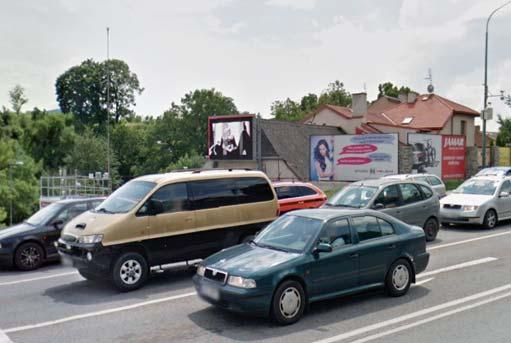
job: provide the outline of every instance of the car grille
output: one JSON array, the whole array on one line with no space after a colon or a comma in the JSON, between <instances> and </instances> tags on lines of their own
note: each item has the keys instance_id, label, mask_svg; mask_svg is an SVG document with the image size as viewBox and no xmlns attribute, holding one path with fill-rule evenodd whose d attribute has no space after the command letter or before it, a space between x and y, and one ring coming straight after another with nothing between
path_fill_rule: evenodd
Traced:
<instances>
[{"instance_id":1,"label":"car grille","mask_svg":"<svg viewBox=\"0 0 511 343\"><path fill-rule=\"evenodd\" d=\"M65 234L61 236L61 240L67 243L73 243L77 241L77 237L71 235L67 235Z\"/></svg>"},{"instance_id":2,"label":"car grille","mask_svg":"<svg viewBox=\"0 0 511 343\"><path fill-rule=\"evenodd\" d=\"M227 277L227 273L219 271L214 269L208 268L206 268L204 275L205 278L216 281L221 283L225 283Z\"/></svg>"},{"instance_id":3,"label":"car grille","mask_svg":"<svg viewBox=\"0 0 511 343\"><path fill-rule=\"evenodd\" d=\"M442 206L447 209L461 209L462 206L461 205L445 204Z\"/></svg>"}]
</instances>

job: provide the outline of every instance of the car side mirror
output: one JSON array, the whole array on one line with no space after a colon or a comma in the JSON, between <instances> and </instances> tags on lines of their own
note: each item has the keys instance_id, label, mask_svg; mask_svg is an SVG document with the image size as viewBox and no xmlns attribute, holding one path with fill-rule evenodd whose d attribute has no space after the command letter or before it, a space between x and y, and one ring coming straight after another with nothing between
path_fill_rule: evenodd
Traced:
<instances>
[{"instance_id":1,"label":"car side mirror","mask_svg":"<svg viewBox=\"0 0 511 343\"><path fill-rule=\"evenodd\" d=\"M161 213L163 213L164 209L163 208L163 202L162 202L158 200L153 199L149 200L149 207L150 211L149 211L151 215L157 215Z\"/></svg>"},{"instance_id":2,"label":"car side mirror","mask_svg":"<svg viewBox=\"0 0 511 343\"><path fill-rule=\"evenodd\" d=\"M315 254L315 255L323 252L324 253L329 253L333 251L331 244L327 243L320 242L313 250L313 254Z\"/></svg>"},{"instance_id":3,"label":"car side mirror","mask_svg":"<svg viewBox=\"0 0 511 343\"><path fill-rule=\"evenodd\" d=\"M52 226L56 227L55 228L55 229L60 230L62 229L64 225L64 221L61 219L57 219L52 222Z\"/></svg>"},{"instance_id":4,"label":"car side mirror","mask_svg":"<svg viewBox=\"0 0 511 343\"><path fill-rule=\"evenodd\" d=\"M504 198L506 198L510 196L509 192L501 192L499 196L499 197Z\"/></svg>"},{"instance_id":5,"label":"car side mirror","mask_svg":"<svg viewBox=\"0 0 511 343\"><path fill-rule=\"evenodd\" d=\"M381 203L378 203L374 204L372 208L375 210L381 210L385 208L385 206Z\"/></svg>"}]
</instances>

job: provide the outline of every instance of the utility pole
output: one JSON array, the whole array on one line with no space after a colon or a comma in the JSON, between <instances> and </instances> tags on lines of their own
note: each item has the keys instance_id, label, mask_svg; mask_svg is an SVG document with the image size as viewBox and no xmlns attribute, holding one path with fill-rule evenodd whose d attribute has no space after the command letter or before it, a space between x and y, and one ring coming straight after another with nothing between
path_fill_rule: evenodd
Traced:
<instances>
[{"instance_id":1,"label":"utility pole","mask_svg":"<svg viewBox=\"0 0 511 343\"><path fill-rule=\"evenodd\" d=\"M490 21L493 16L497 11L510 4L511 4L511 1L509 1L492 11L488 18L486 23L485 42L485 53L484 76L484 97L482 125L482 168L486 167L486 113L488 97L487 71L488 67L488 31Z\"/></svg>"},{"instance_id":2,"label":"utility pole","mask_svg":"<svg viewBox=\"0 0 511 343\"><path fill-rule=\"evenodd\" d=\"M111 180L111 176L110 145L110 82L109 57L109 27L106 28L107 38L107 72L108 76L107 81L107 169L109 184L110 192L112 185Z\"/></svg>"}]
</instances>

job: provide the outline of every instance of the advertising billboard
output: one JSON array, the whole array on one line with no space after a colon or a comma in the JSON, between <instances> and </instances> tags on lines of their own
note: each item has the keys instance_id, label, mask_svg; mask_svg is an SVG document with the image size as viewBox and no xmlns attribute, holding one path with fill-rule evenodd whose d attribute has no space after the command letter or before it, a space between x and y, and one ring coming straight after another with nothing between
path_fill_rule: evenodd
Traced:
<instances>
[{"instance_id":1,"label":"advertising billboard","mask_svg":"<svg viewBox=\"0 0 511 343\"><path fill-rule=\"evenodd\" d=\"M253 160L255 155L254 151L255 147L253 126L254 122L254 115L234 115L230 116L214 116L208 117L208 157L213 160Z\"/></svg>"},{"instance_id":2,"label":"advertising billboard","mask_svg":"<svg viewBox=\"0 0 511 343\"><path fill-rule=\"evenodd\" d=\"M442 135L428 134L408 133L408 144L412 146L413 159L412 173L429 173L434 174L443 179L463 179L465 175L465 164L466 142L465 136L457 135Z\"/></svg>"},{"instance_id":3,"label":"advertising billboard","mask_svg":"<svg viewBox=\"0 0 511 343\"><path fill-rule=\"evenodd\" d=\"M377 178L387 175L398 173L398 134L365 134L363 135L348 135L310 136L310 179L314 181L354 181L366 179Z\"/></svg>"}]
</instances>

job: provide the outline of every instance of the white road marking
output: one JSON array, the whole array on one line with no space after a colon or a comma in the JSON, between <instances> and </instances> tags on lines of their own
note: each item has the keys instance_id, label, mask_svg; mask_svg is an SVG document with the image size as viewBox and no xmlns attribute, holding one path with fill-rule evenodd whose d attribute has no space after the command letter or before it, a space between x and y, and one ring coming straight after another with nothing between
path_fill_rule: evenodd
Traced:
<instances>
[{"instance_id":1,"label":"white road marking","mask_svg":"<svg viewBox=\"0 0 511 343\"><path fill-rule=\"evenodd\" d=\"M505 235L510 235L511 231L505 231L507 232L502 232L478 237L455 242L438 245L434 245L430 247L427 248L428 251L449 247L462 244L470 243L476 241L497 237Z\"/></svg>"},{"instance_id":2,"label":"white road marking","mask_svg":"<svg viewBox=\"0 0 511 343\"><path fill-rule=\"evenodd\" d=\"M72 271L74 272L70 272L55 274L44 276L32 278L23 279L5 282L0 283L0 286L14 285L15 284L30 282L53 278L66 276L73 275L79 275L77 271Z\"/></svg>"},{"instance_id":3,"label":"white road marking","mask_svg":"<svg viewBox=\"0 0 511 343\"><path fill-rule=\"evenodd\" d=\"M498 300L511 296L511 292L503 294L465 306L445 312L422 320L405 325L389 330L353 341L349 343L364 343L390 335L399 332L418 326L461 312L475 308Z\"/></svg>"},{"instance_id":4,"label":"white road marking","mask_svg":"<svg viewBox=\"0 0 511 343\"><path fill-rule=\"evenodd\" d=\"M433 280L435 279L433 278L429 278L424 280L418 281L415 283L416 286L424 284Z\"/></svg>"},{"instance_id":5,"label":"white road marking","mask_svg":"<svg viewBox=\"0 0 511 343\"><path fill-rule=\"evenodd\" d=\"M1 328L0 331L0 343L12 343L12 342L9 338L2 330Z\"/></svg>"},{"instance_id":6,"label":"white road marking","mask_svg":"<svg viewBox=\"0 0 511 343\"><path fill-rule=\"evenodd\" d=\"M82 314L45 322L40 323L36 324L4 329L4 333L11 333L29 330L37 328L45 327L81 319L104 315L137 308L160 303L171 301L188 297L196 295L196 292L191 292L189 293L181 294L173 296L142 302L137 303L130 305L99 311Z\"/></svg>"},{"instance_id":7,"label":"white road marking","mask_svg":"<svg viewBox=\"0 0 511 343\"><path fill-rule=\"evenodd\" d=\"M404 321L422 316L451 307L469 302L501 292L506 291L511 289L511 284L507 284L502 286L478 293L469 296L454 300L414 312L388 320L350 331L328 338L316 341L313 343L331 343L340 341L392 325L400 323Z\"/></svg>"},{"instance_id":8,"label":"white road marking","mask_svg":"<svg viewBox=\"0 0 511 343\"><path fill-rule=\"evenodd\" d=\"M498 260L498 258L492 257L485 257L487 258L483 258L471 261L458 264L447 267L434 270L428 272L424 272L416 276L416 278L422 278L433 275L449 271L456 270L468 267L491 262Z\"/></svg>"}]
</instances>

